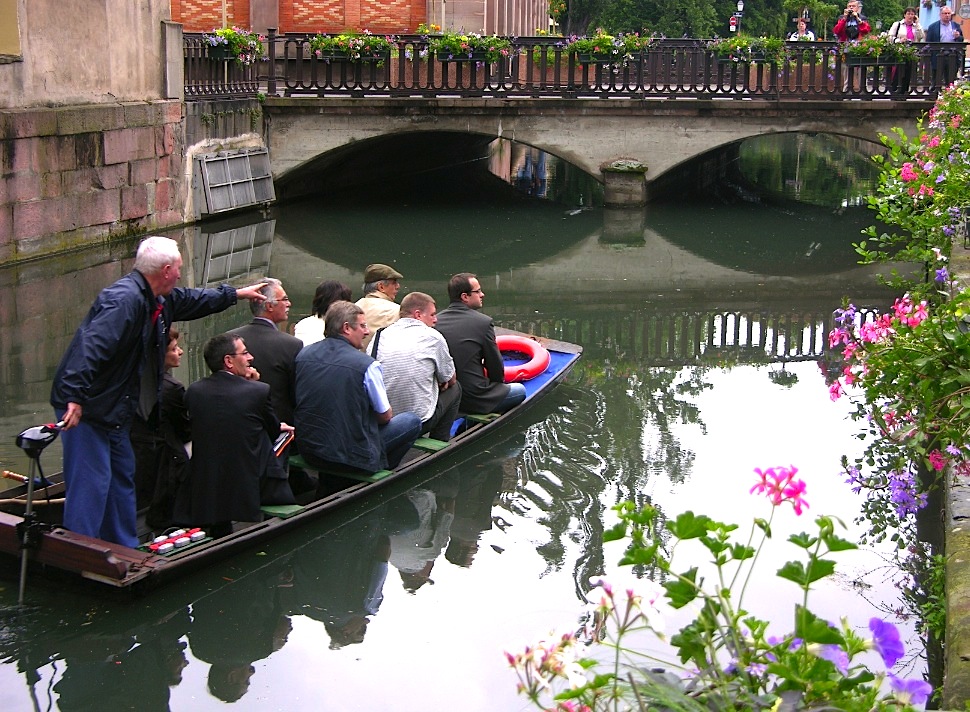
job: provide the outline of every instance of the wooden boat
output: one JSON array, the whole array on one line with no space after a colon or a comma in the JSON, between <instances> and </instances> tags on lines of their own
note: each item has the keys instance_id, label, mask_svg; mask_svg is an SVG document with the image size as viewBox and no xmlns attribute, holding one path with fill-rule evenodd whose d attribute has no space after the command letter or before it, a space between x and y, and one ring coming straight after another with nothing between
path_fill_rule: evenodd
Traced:
<instances>
[{"instance_id":1,"label":"wooden boat","mask_svg":"<svg viewBox=\"0 0 970 712\"><path fill-rule=\"evenodd\" d=\"M523 403L505 414L465 415L456 424L457 433L448 444L424 438L419 440L397 469L346 480L347 486L332 494L297 505L263 508L264 521L242 525L229 535L215 539L207 537L163 554L147 550L130 548L72 532L57 526L60 506L44 506L64 496L63 480L57 475L51 476L51 486L34 490L34 511L52 526L37 537L37 545L28 549L29 570L73 575L120 589L143 590L196 569L203 565L299 527L307 522L392 482L399 481L433 464L451 459L485 434L501 427L528 408L562 381L581 356L582 348L574 344L530 336L548 350L551 357L548 367L540 374L524 383L528 395ZM21 538L17 527L24 521L27 499L25 484L3 492L4 499L0 504L0 557L11 563L22 558ZM503 329L496 329L496 334L527 335Z\"/></svg>"}]
</instances>

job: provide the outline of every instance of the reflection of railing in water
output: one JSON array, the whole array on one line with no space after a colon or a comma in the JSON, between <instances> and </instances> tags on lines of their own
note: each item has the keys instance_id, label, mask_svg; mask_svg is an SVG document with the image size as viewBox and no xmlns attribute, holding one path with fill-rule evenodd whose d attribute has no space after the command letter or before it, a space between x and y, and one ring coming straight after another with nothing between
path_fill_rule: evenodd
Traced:
<instances>
[{"instance_id":1,"label":"reflection of railing in water","mask_svg":"<svg viewBox=\"0 0 970 712\"><path fill-rule=\"evenodd\" d=\"M612 319L591 316L583 319L521 319L501 320L502 325L538 335L583 344L603 344L656 366L689 364L730 360L742 363L765 363L775 361L803 361L819 359L827 347L827 337L834 324L832 311L810 311L773 314L763 311L680 311L618 314ZM859 310L860 318L867 320L877 313L873 308L863 308Z\"/></svg>"}]
</instances>

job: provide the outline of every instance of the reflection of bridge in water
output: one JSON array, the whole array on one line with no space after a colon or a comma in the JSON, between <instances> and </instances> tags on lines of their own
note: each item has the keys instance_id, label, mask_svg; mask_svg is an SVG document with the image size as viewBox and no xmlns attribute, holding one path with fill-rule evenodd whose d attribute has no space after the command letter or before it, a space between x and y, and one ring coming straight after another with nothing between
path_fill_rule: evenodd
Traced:
<instances>
[{"instance_id":1,"label":"reflection of bridge in water","mask_svg":"<svg viewBox=\"0 0 970 712\"><path fill-rule=\"evenodd\" d=\"M649 366L714 365L816 360L823 354L833 322L832 310L850 293L862 311L883 308L892 300L889 292L874 285L870 270L857 268L820 276L818 263L804 265L813 274L802 276L754 274L714 263L647 229L642 244L617 247L596 234L536 264L525 265L492 275L480 274L486 293L486 311L501 325L540 335L586 345L588 358L627 358ZM360 266L338 264L273 236L274 221L268 221L260 231L251 227L203 236L193 262L196 279L204 284L255 273L285 275L295 314L301 316L312 298L312 290L321 278L338 279L359 290ZM405 291L426 291L442 301L444 286L436 274L433 280L422 276L422 267L405 263ZM235 326L238 314L214 317L206 332ZM871 284L859 297L859 285Z\"/></svg>"},{"instance_id":2,"label":"reflection of bridge in water","mask_svg":"<svg viewBox=\"0 0 970 712\"><path fill-rule=\"evenodd\" d=\"M818 360L827 346L827 336L833 325L832 310L804 311L738 310L724 311L714 307L710 310L659 310L630 315L617 313L614 318L546 319L510 318L501 320L503 325L535 334L581 344L604 344L610 353L633 359L645 365L658 367L703 364L712 366L737 363L758 364ZM863 315L874 313L875 308L862 308ZM605 355L594 351L588 354L595 357Z\"/></svg>"}]
</instances>

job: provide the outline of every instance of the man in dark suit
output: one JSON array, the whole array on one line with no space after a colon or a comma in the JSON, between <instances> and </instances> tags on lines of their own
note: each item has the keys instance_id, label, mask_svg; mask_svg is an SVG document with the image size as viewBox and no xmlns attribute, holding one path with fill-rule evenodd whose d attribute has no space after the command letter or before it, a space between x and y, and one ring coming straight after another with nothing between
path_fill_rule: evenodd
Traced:
<instances>
[{"instance_id":1,"label":"man in dark suit","mask_svg":"<svg viewBox=\"0 0 970 712\"><path fill-rule=\"evenodd\" d=\"M290 301L279 279L267 278L262 293L267 299L250 307L254 317L250 323L229 331L244 340L253 358L253 366L259 374L259 380L269 385L274 409L282 422L292 424L295 399L295 359L302 347L302 341L280 330L277 325L287 322L290 305Z\"/></svg>"},{"instance_id":2,"label":"man in dark suit","mask_svg":"<svg viewBox=\"0 0 970 712\"><path fill-rule=\"evenodd\" d=\"M960 24L952 21L953 10L945 5L940 8L940 20L930 24L926 30L925 41L929 43L952 42L961 44L954 49L944 48L933 48L931 53L932 83L934 87L944 87L953 82L956 76L957 63L964 57L963 46L964 38Z\"/></svg>"},{"instance_id":3,"label":"man in dark suit","mask_svg":"<svg viewBox=\"0 0 970 712\"><path fill-rule=\"evenodd\" d=\"M482 308L484 293L476 276L470 273L458 273L451 278L448 285L449 307L438 313L437 329L445 337L456 368L457 378L462 390L460 411L464 413L503 413L522 402L526 394L525 388L521 383L504 384L504 363L496 341L492 319L478 310Z\"/></svg>"},{"instance_id":4,"label":"man in dark suit","mask_svg":"<svg viewBox=\"0 0 970 712\"><path fill-rule=\"evenodd\" d=\"M242 339L230 332L211 338L204 347L204 360L213 374L190 385L184 399L191 419L193 451L189 474L180 496L178 520L194 526L204 526L213 537L230 533L232 521L260 521L261 488L267 479L285 479L285 474L273 450L273 441L282 429L293 429L281 424L271 404L269 385L245 378L253 359Z\"/></svg>"}]
</instances>

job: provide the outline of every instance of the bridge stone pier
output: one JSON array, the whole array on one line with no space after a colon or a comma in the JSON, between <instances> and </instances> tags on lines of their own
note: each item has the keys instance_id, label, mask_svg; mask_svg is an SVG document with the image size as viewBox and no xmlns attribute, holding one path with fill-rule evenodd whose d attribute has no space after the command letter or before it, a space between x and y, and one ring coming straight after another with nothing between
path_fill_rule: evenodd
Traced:
<instances>
[{"instance_id":1,"label":"bridge stone pier","mask_svg":"<svg viewBox=\"0 0 970 712\"><path fill-rule=\"evenodd\" d=\"M378 139L382 142L423 132L464 134L486 142L499 137L533 146L579 167L602 181L624 174L603 169L619 159L631 159L646 166L646 186L675 167L715 149L753 137L787 132L840 134L879 143L879 136L901 126L912 137L918 118L932 107L932 101L848 100L840 101L717 99L694 100L578 99L421 98L415 97L319 98L270 96L265 101L267 140L276 181L284 186L307 171L325 169L329 155L346 158L347 153ZM635 195L626 185L624 193Z\"/></svg>"}]
</instances>

